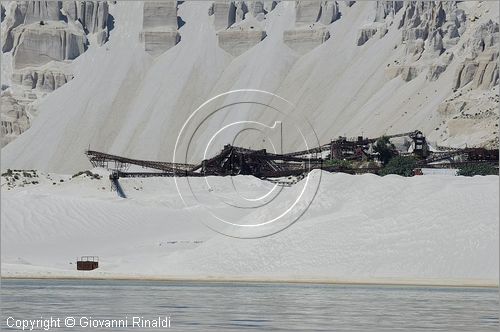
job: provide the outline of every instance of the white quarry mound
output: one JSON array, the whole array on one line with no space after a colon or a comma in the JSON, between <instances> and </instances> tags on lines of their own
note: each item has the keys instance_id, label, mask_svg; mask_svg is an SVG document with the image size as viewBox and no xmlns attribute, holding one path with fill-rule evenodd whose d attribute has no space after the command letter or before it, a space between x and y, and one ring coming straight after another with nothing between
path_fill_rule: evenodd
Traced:
<instances>
[{"instance_id":1,"label":"white quarry mound","mask_svg":"<svg viewBox=\"0 0 500 332\"><path fill-rule=\"evenodd\" d=\"M396 176L352 175L323 173L318 194L310 207L300 220L282 232L266 238L241 240L223 236L206 228L202 222L206 216L203 209L183 207L172 178L120 179L128 198L123 200L109 190L109 182L105 173L98 171L105 176L94 180L85 175L75 177L41 174L37 179L38 184L20 186L24 179L33 180L33 174L18 179L18 185L9 190L2 178L2 255L2 276L61 277L98 277L284 280L474 285L498 285L499 251L498 176L468 178L437 175L406 178ZM237 177L238 189L244 197L252 197L270 188L272 184L252 177ZM91 272L76 271L75 258L83 255L100 255L100 268ZM233 191L231 177L209 178L214 192L206 191L204 195ZM289 187L277 198L284 202L294 195L294 187ZM205 186L203 178L192 179L195 186Z\"/></svg>"},{"instance_id":2,"label":"white quarry mound","mask_svg":"<svg viewBox=\"0 0 500 332\"><path fill-rule=\"evenodd\" d=\"M30 124L31 128L2 149L2 168L30 168L67 173L88 167L83 151L90 145L93 149L134 158L171 160L177 135L187 117L206 100L226 91L249 88L273 92L293 103L297 113L309 119L322 144L340 135L355 136L361 134L375 136L419 129L425 133L429 141L451 146L497 145L498 126L498 51L498 2L384 2L318 1L246 2L184 2L177 5L177 16L184 24L176 23L175 4L166 3L118 2L108 6L115 23L108 40L103 46L92 45L71 64L71 74L75 78L29 107L37 107L34 113L27 106L18 118L12 112L5 119L4 131L11 141ZM241 106L242 118L273 125L276 116L257 107ZM24 91L38 91L39 86L46 91L65 82L61 73L46 74L50 82ZM290 151L301 147L301 138L285 129L284 151ZM99 26L108 12L92 8ZM33 70L26 80L15 79L25 88L35 79ZM220 128L223 116L210 122L209 128ZM27 54L20 58L31 64L36 55ZM66 51L56 48L59 58L67 58ZM194 142L202 154L204 142ZM70 5L71 17L80 17ZM243 139L241 143L247 147L253 142ZM6 75L13 71L4 67L1 72ZM20 99L14 107L24 109ZM28 29L23 24L14 29Z\"/></svg>"}]
</instances>

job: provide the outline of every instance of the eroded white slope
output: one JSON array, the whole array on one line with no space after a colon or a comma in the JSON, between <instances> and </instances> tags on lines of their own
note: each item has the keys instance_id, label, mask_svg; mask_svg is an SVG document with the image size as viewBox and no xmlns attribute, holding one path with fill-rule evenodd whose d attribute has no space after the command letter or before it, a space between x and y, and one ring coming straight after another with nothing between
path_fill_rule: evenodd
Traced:
<instances>
[{"instance_id":1,"label":"eroded white slope","mask_svg":"<svg viewBox=\"0 0 500 332\"><path fill-rule=\"evenodd\" d=\"M62 182L42 181L39 185L2 191L2 276L60 276L245 279L304 280L452 284L498 284L498 176L468 178L462 177L428 176L405 178L394 176L380 177L372 175L355 176L323 173L319 191L311 207L299 221L281 233L263 239L243 240L225 237L207 229L201 222L207 216L201 208L183 208L172 179L120 179L129 199L119 199L109 188L108 179L92 180L80 177ZM269 188L271 184L251 177L237 177L244 195L250 197ZM75 272L74 259L82 255L99 255L102 265L96 272ZM216 191L232 192L231 178L209 178ZM293 186L277 198L285 202L295 195ZM194 184L203 186L204 179L194 179Z\"/></svg>"},{"instance_id":2,"label":"eroded white slope","mask_svg":"<svg viewBox=\"0 0 500 332\"><path fill-rule=\"evenodd\" d=\"M86 52L75 61L75 79L48 96L39 106L39 116L28 131L2 150L2 168L30 168L67 173L89 167L82 152L89 146L94 149L135 158L171 160L177 135L187 117L207 99L229 90L246 88L267 90L278 94L294 103L299 114L309 119L322 144L339 135L353 136L363 133L371 136L417 129L423 130L431 141L442 142L442 131L434 131L443 121L436 111L440 103L452 93L452 83L457 67L463 59L456 57L437 81L427 82L425 71L407 83L399 77L390 80L383 74L387 65L404 56L405 49L401 42L401 31L397 26L403 11L399 11L384 38L374 37L361 46L357 46L358 28L373 20L376 4L372 2L357 2L351 8L340 2L341 18L328 26L332 38L301 57L282 42L283 31L292 27L295 19L294 2L284 1L268 14L264 24L268 37L238 57L233 57L218 47L216 33L208 13L209 2L186 2L179 6L179 14L186 23L180 30L181 42L154 60L143 49L138 37L142 28L142 2L119 2L111 8L116 23L109 42ZM470 145L483 141L492 135L490 128L483 128L479 121L476 127L472 124L467 129L457 126L453 138L444 142L459 146L466 141ZM490 19L498 21L498 2L460 4L476 19L470 23L471 30ZM272 125L275 118L271 113L258 108L242 107L243 118L260 121ZM285 151L304 147L295 133L285 130ZM211 120L208 127L218 129L224 121L224 116ZM196 152L201 162L205 142L195 142ZM243 139L241 145L249 146L253 141Z\"/></svg>"}]
</instances>

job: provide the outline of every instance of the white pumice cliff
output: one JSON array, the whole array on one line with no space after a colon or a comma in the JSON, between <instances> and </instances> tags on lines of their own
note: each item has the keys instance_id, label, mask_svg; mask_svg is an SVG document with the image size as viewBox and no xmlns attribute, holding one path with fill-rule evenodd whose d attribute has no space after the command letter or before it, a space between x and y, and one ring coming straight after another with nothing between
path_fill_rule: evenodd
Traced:
<instances>
[{"instance_id":1,"label":"white pumice cliff","mask_svg":"<svg viewBox=\"0 0 500 332\"><path fill-rule=\"evenodd\" d=\"M2 106L1 120L2 126L2 145L6 144L28 129L29 125L36 114L36 103L48 93L60 87L73 78L72 69L67 65L86 51L91 41L99 45L104 44L108 37L109 14L107 1L4 1L2 5L2 46Z\"/></svg>"},{"instance_id":2,"label":"white pumice cliff","mask_svg":"<svg viewBox=\"0 0 500 332\"><path fill-rule=\"evenodd\" d=\"M90 145L93 149L136 158L171 160L177 134L188 116L207 99L229 90L249 88L273 92L293 103L296 112L310 121L321 143L341 135L354 136L362 133L370 136L421 129L430 141L452 146L498 146L498 94L499 3L487 1L433 1L425 2L403 1L374 2L334 1L217 1L212 2L166 1L151 2L59 1L2 2L2 168L31 168L59 172L72 172L89 166L82 151ZM242 110L247 118L271 124L275 119L273 114L246 105ZM300 146L300 139L285 130L285 151ZM208 127L217 128L222 120L213 118Z\"/></svg>"},{"instance_id":3,"label":"white pumice cliff","mask_svg":"<svg viewBox=\"0 0 500 332\"><path fill-rule=\"evenodd\" d=\"M145 50L152 55L156 56L161 54L170 48L176 45L180 40L180 36L177 30L178 26L177 5L177 1L167 1L145 2L143 5L143 30L141 34L141 39L145 45Z\"/></svg>"}]
</instances>

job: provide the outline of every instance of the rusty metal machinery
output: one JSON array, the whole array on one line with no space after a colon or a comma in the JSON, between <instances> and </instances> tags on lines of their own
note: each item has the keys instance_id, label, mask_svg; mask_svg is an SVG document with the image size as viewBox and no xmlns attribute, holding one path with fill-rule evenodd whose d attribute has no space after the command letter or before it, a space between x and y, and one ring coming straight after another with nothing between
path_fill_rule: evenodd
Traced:
<instances>
[{"instance_id":1,"label":"rusty metal machinery","mask_svg":"<svg viewBox=\"0 0 500 332\"><path fill-rule=\"evenodd\" d=\"M123 172L127 170L132 165L159 170L167 176L176 172L184 172L189 175L195 167L195 165L189 164L144 160L134 159L113 155L91 150L87 150L85 153L94 167L101 167L115 170Z\"/></svg>"},{"instance_id":2,"label":"rusty metal machinery","mask_svg":"<svg viewBox=\"0 0 500 332\"><path fill-rule=\"evenodd\" d=\"M337 165L333 165L328 160L338 160L363 161L374 160L378 157L371 147L382 137L388 139L400 137L409 137L413 142L413 149L411 153L399 152L403 155L411 155L417 158L419 167L434 167L439 168L467 163L491 163L498 165L499 154L497 150L489 150L482 148L467 148L461 149L440 147L438 151L430 151L426 138L420 131L413 131L404 133L372 138L359 137L352 139L341 137L326 144L306 150L298 151L282 154L269 153L265 149L259 150L247 149L230 145L225 145L221 152L209 159L202 161L198 164L179 163L133 159L90 150L85 152L91 163L94 167L102 167L112 170L115 177L185 176L206 176L210 175L219 176L252 175L264 179L298 175L304 174L314 169L322 169L328 171L340 171L354 174L365 173L377 173L381 166L360 167L352 169L347 169ZM156 171L142 172L127 172L131 164ZM322 153L330 151L328 158L317 157L318 153Z\"/></svg>"}]
</instances>

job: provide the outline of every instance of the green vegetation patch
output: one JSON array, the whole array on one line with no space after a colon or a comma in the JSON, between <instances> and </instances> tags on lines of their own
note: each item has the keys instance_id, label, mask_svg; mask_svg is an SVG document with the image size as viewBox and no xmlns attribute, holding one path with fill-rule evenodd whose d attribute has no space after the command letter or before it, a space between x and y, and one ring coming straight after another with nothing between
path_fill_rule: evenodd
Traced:
<instances>
[{"instance_id":1,"label":"green vegetation patch","mask_svg":"<svg viewBox=\"0 0 500 332\"><path fill-rule=\"evenodd\" d=\"M417 161L414 157L408 156L398 156L389 160L389 161L385 166L379 173L382 176L390 174L394 174L409 177L414 175L414 170L417 166Z\"/></svg>"},{"instance_id":2,"label":"green vegetation patch","mask_svg":"<svg viewBox=\"0 0 500 332\"><path fill-rule=\"evenodd\" d=\"M459 169L457 175L464 176L472 176L479 175L483 176L488 175L498 175L498 170L493 166L489 164L475 164L471 165L463 166L463 167Z\"/></svg>"}]
</instances>

